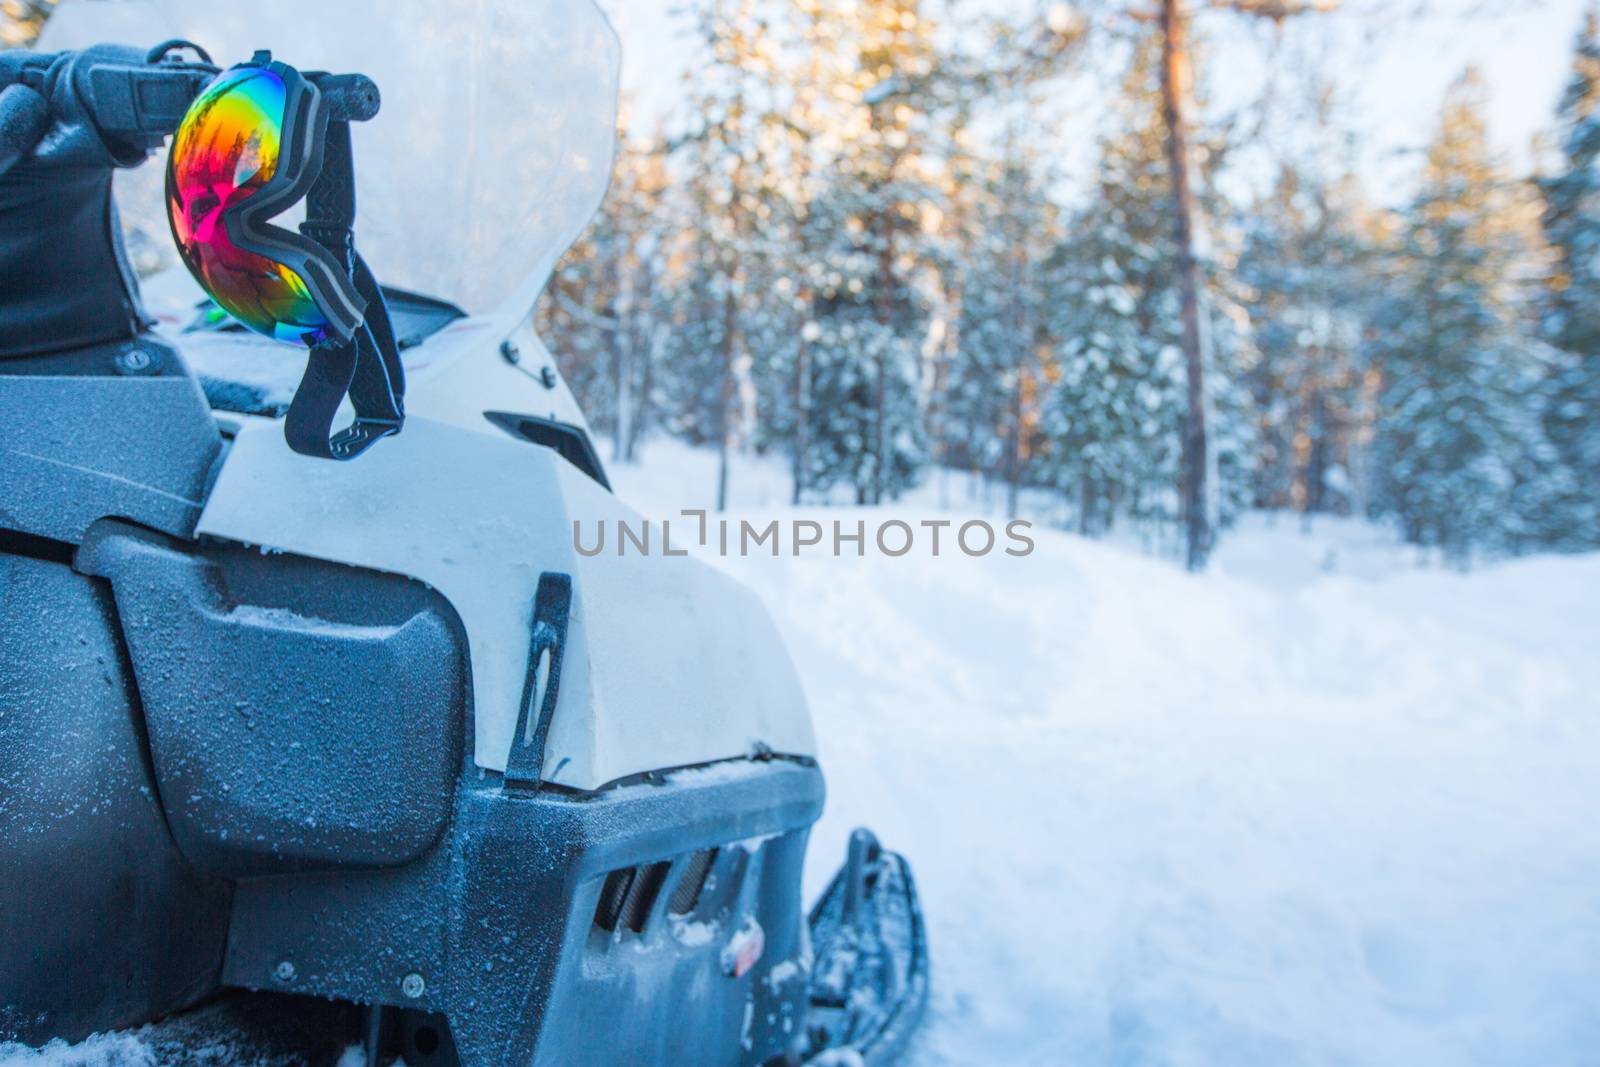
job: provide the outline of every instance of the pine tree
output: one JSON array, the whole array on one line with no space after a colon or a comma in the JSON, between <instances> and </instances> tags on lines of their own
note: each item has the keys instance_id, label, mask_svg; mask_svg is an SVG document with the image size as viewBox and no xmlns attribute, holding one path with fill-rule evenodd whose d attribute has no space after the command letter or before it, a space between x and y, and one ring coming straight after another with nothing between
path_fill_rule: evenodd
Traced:
<instances>
[{"instance_id":1,"label":"pine tree","mask_svg":"<svg viewBox=\"0 0 1600 1067\"><path fill-rule=\"evenodd\" d=\"M1258 358L1248 378L1257 416L1259 449L1252 464L1252 497L1257 506L1292 509L1306 513L1347 512L1355 505L1350 475L1351 451L1361 425L1362 331L1372 298L1368 249L1359 227L1360 204L1354 182L1344 177L1324 179L1310 163L1284 162L1271 193L1259 201L1251 215L1237 278L1249 293Z\"/></svg>"},{"instance_id":2,"label":"pine tree","mask_svg":"<svg viewBox=\"0 0 1600 1067\"><path fill-rule=\"evenodd\" d=\"M827 252L835 240L828 211L820 204L831 185L835 160L840 159L855 107L845 91L854 61L848 22L839 0L798 0L780 6L775 30L785 57L775 73L781 88L782 109L774 113L775 152L784 160L776 175L776 190L784 208L774 220L775 251L771 283L772 315L757 380L762 415L759 446L789 453L793 503L799 503L811 487L816 344L822 335L819 299L829 279Z\"/></svg>"},{"instance_id":3,"label":"pine tree","mask_svg":"<svg viewBox=\"0 0 1600 1067\"><path fill-rule=\"evenodd\" d=\"M1049 126L1036 120L1047 98L1041 84L1067 67L1084 35L1084 23L1066 4L1041 9L1038 19L970 18L943 48L927 89L940 108L940 200L933 220L939 237L927 243L927 337L922 350L927 397L924 417L934 461L944 468L965 466L975 475L1003 480L1012 511L1022 484L1048 484L1043 464L1049 440L1039 431L1044 402L1055 373L1051 307L1058 298L1050 262L1063 214L1053 192L1063 180L1050 162ZM1004 323L1026 326L1027 339L1007 337ZM962 51L960 41L982 41L988 47ZM998 248L1001 231L1013 235L1010 249ZM978 130L1005 129L1003 136L980 137Z\"/></svg>"},{"instance_id":4,"label":"pine tree","mask_svg":"<svg viewBox=\"0 0 1600 1067\"><path fill-rule=\"evenodd\" d=\"M1559 172L1542 180L1544 234L1555 253L1555 271L1547 281L1551 293L1543 333L1562 353L1554 372L1544 384L1547 399L1543 425L1559 457L1560 484L1552 486L1545 535L1556 544L1577 547L1600 544L1600 11L1591 7L1576 41L1572 75L1558 108L1561 160Z\"/></svg>"},{"instance_id":5,"label":"pine tree","mask_svg":"<svg viewBox=\"0 0 1600 1067\"><path fill-rule=\"evenodd\" d=\"M1041 476L1036 467L1041 400L1055 371L1052 331L1056 286L1048 261L1059 236L1059 211L1043 189L1049 177L1035 145L1036 129L1023 118L1012 119L999 160L981 169L973 183L977 194L965 216L959 261L961 298L956 353L944 392L944 415L951 421L946 443L974 470L996 472L1007 487L1007 513L1016 514L1020 487Z\"/></svg>"},{"instance_id":6,"label":"pine tree","mask_svg":"<svg viewBox=\"0 0 1600 1067\"><path fill-rule=\"evenodd\" d=\"M787 209L780 191L785 165L781 130L785 121L779 89L780 48L768 18L749 0L710 0L694 14L695 28L706 46L707 62L692 72L691 106L698 124L681 143L678 154L687 189L686 264L675 299L681 325L668 340L674 366L679 429L691 440L714 442L718 449L717 508L727 507L731 454L760 440L758 376L762 376L790 312L774 294Z\"/></svg>"},{"instance_id":7,"label":"pine tree","mask_svg":"<svg viewBox=\"0 0 1600 1067\"><path fill-rule=\"evenodd\" d=\"M1058 250L1055 273L1061 284L1055 329L1060 339L1060 377L1050 398L1045 428L1053 442L1052 480L1075 504L1081 533L1108 531L1118 514L1172 517L1181 417L1173 294L1164 243L1167 230L1159 136L1153 121L1146 121L1103 144L1098 197L1077 214L1068 229L1074 236Z\"/></svg>"},{"instance_id":8,"label":"pine tree","mask_svg":"<svg viewBox=\"0 0 1600 1067\"><path fill-rule=\"evenodd\" d=\"M1176 287L1170 244L1172 228L1164 127L1160 118L1156 41L1146 37L1136 50L1110 113L1110 132L1102 139L1094 196L1065 226L1069 237L1055 252L1052 271L1060 295L1052 330L1058 338L1060 376L1047 402L1044 430L1051 440L1050 479L1074 504L1081 533L1108 531L1119 516L1175 522L1183 412Z\"/></svg>"},{"instance_id":9,"label":"pine tree","mask_svg":"<svg viewBox=\"0 0 1600 1067\"><path fill-rule=\"evenodd\" d=\"M821 488L843 483L853 487L859 501L875 504L914 485L928 459L922 420L922 343L925 339L933 243L926 221L942 213L943 192L935 178L935 120L939 106L935 28L919 0L871 0L839 9L850 20L844 37L854 53L837 92L852 104L831 169L835 181L812 211L831 239L818 252L823 262L809 391L817 417L806 483Z\"/></svg>"},{"instance_id":10,"label":"pine tree","mask_svg":"<svg viewBox=\"0 0 1600 1067\"><path fill-rule=\"evenodd\" d=\"M1389 300L1375 321L1375 342L1385 375L1378 432L1379 507L1397 516L1408 541L1441 550L1447 558L1463 563L1476 549L1515 550L1537 537L1528 504L1529 480L1542 464L1542 432L1527 398L1538 374L1530 340L1519 321L1515 271L1525 236L1521 221L1528 213L1494 163L1486 139L1482 82L1470 69L1450 91L1395 260Z\"/></svg>"}]
</instances>

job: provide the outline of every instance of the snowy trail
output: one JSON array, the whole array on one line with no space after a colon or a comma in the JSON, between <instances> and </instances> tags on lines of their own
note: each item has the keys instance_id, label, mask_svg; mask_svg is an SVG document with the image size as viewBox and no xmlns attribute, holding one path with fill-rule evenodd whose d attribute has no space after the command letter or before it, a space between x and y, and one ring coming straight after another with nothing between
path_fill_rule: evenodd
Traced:
<instances>
[{"instance_id":1,"label":"snowy trail","mask_svg":"<svg viewBox=\"0 0 1600 1067\"><path fill-rule=\"evenodd\" d=\"M916 1065L1188 1064L1596 1064L1600 1051L1600 828L1594 819L1600 762L1600 557L1532 559L1459 574L1372 566L1376 578L1320 574L1340 553L1357 564L1381 558L1354 545L1303 537L1287 526L1243 533L1213 575L1200 578L1118 548L1040 530L1032 557L735 558L723 564L759 590L780 620L812 699L831 794L807 873L815 892L854 825L865 822L913 860L928 912L935 978L933 1006ZM656 464L620 479L647 510L670 514L673 483Z\"/></svg>"},{"instance_id":2,"label":"snowy trail","mask_svg":"<svg viewBox=\"0 0 1600 1067\"><path fill-rule=\"evenodd\" d=\"M1114 550L1046 535L1030 560L899 560L742 567L782 618L814 703L832 795L818 858L833 857L850 825L865 820L917 863L937 958L937 1011L922 1063L1576 1063L1600 1041L1600 835L1593 818L1600 739L1594 695L1600 676L1582 660L1600 639L1575 590L1600 593L1600 561L1519 564L1474 577L1410 575L1378 586L1335 579L1287 597L1220 580L1198 581Z\"/></svg>"}]
</instances>

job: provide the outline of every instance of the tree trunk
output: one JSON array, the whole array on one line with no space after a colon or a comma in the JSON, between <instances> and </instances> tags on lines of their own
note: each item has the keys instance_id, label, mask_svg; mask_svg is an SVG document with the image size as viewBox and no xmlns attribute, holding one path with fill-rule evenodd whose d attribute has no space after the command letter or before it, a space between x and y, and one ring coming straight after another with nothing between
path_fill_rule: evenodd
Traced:
<instances>
[{"instance_id":1,"label":"tree trunk","mask_svg":"<svg viewBox=\"0 0 1600 1067\"><path fill-rule=\"evenodd\" d=\"M670 325L659 321L653 313L650 319L649 339L644 349L644 361L640 371L637 412L630 424L630 434L625 443L625 460L630 463L637 461L640 440L648 429L651 416L651 398L654 388L655 368L658 364L670 336Z\"/></svg>"},{"instance_id":2,"label":"tree trunk","mask_svg":"<svg viewBox=\"0 0 1600 1067\"><path fill-rule=\"evenodd\" d=\"M935 369L929 409L929 417L933 438L933 454L936 458L938 477L938 496L940 508L949 508L949 476L951 465L949 450L948 384L951 365L958 351L959 337L960 302L957 298L949 300L949 323L940 346Z\"/></svg>"},{"instance_id":3,"label":"tree trunk","mask_svg":"<svg viewBox=\"0 0 1600 1067\"><path fill-rule=\"evenodd\" d=\"M726 511L729 475L729 466L733 426L732 411L735 394L735 381L734 364L736 359L738 318L732 272L730 272L727 289L724 299L724 314L718 431L719 451L717 497L716 507L719 512Z\"/></svg>"},{"instance_id":4,"label":"tree trunk","mask_svg":"<svg viewBox=\"0 0 1600 1067\"><path fill-rule=\"evenodd\" d=\"M730 456L734 426L732 412L736 391L736 365L739 355L739 338L740 316L739 300L741 263L738 248L743 234L741 213L739 209L744 175L744 164L742 157L736 159L732 175L732 196L729 207L730 217L730 247L723 251L724 281L722 354L719 405L719 450L717 511L725 511L727 506ZM736 124L743 113L742 97L736 101L730 115Z\"/></svg>"},{"instance_id":5,"label":"tree trunk","mask_svg":"<svg viewBox=\"0 0 1600 1067\"><path fill-rule=\"evenodd\" d=\"M806 288L801 295L801 306L806 309L807 322L803 324L797 350L794 389L795 419L795 433L793 449L792 504L800 505L805 488L809 445L811 390L811 353L805 330L816 320L810 288Z\"/></svg>"},{"instance_id":6,"label":"tree trunk","mask_svg":"<svg viewBox=\"0 0 1600 1067\"><path fill-rule=\"evenodd\" d=\"M1194 248L1194 200L1191 188L1185 110L1187 88L1186 23L1183 0L1161 0L1160 24L1163 37L1162 91L1172 202L1174 208L1183 353L1187 380L1187 409L1180 485L1186 547L1186 566L1193 571L1204 569L1213 538L1207 510L1206 472L1208 467L1200 301L1201 297L1199 265Z\"/></svg>"},{"instance_id":7,"label":"tree trunk","mask_svg":"<svg viewBox=\"0 0 1600 1067\"><path fill-rule=\"evenodd\" d=\"M655 289L655 273L651 261L651 250L647 247L638 257L634 284L631 288L633 312L628 331L630 342L624 398L626 402L619 401L618 419L620 426L617 442L621 460L630 463L634 462L640 427L645 417L658 332Z\"/></svg>"},{"instance_id":8,"label":"tree trunk","mask_svg":"<svg viewBox=\"0 0 1600 1067\"><path fill-rule=\"evenodd\" d=\"M629 380L632 374L629 364L633 307L632 292L632 276L625 250L617 255L613 263L612 280L616 296L611 308L612 317L615 324L610 333L612 351L614 400L612 462L621 462L630 414Z\"/></svg>"},{"instance_id":9,"label":"tree trunk","mask_svg":"<svg viewBox=\"0 0 1600 1067\"><path fill-rule=\"evenodd\" d=\"M1035 352L1033 319L1027 297L1032 285L1029 234L1026 230L1026 220L1020 215L1021 205L1030 196L1024 180L1023 187L1015 190L1017 206L1013 212L1020 229L1012 237L1015 260L1015 277L1013 288L1014 328L1019 349L1016 353L1010 412L1011 434L1008 478L1007 517L1014 520L1018 514L1020 487L1026 456L1025 424L1027 389Z\"/></svg>"},{"instance_id":10,"label":"tree trunk","mask_svg":"<svg viewBox=\"0 0 1600 1067\"><path fill-rule=\"evenodd\" d=\"M874 457L871 488L871 503L875 506L882 503L888 436L886 415L889 344L879 343L876 359L876 374L874 398ZM889 209L881 213L882 230L876 315L877 321L884 328L880 343L888 340L893 319L893 304L892 289L894 284L893 245L893 222Z\"/></svg>"},{"instance_id":11,"label":"tree trunk","mask_svg":"<svg viewBox=\"0 0 1600 1067\"><path fill-rule=\"evenodd\" d=\"M1007 479L1007 519L1017 517L1022 460L1023 408L1022 398L1023 390L1020 369L1013 389L1010 440L1008 444Z\"/></svg>"},{"instance_id":12,"label":"tree trunk","mask_svg":"<svg viewBox=\"0 0 1600 1067\"><path fill-rule=\"evenodd\" d=\"M628 443L632 436L632 398L631 381L633 374L632 368L633 330L629 328L616 330L612 336L615 347L615 383L616 405L613 440L613 462L624 462L627 458Z\"/></svg>"},{"instance_id":13,"label":"tree trunk","mask_svg":"<svg viewBox=\"0 0 1600 1067\"><path fill-rule=\"evenodd\" d=\"M1019 498L1019 488L1023 464L1024 408L1025 385L1031 354L1029 317L1024 297L1027 281L1027 255L1022 234L1013 238L1017 252L1016 276L1013 281L1013 293L1016 339L1020 349L1014 362L1009 418L1009 439L1007 446L1006 478L1007 482L1007 518L1012 519L1017 517Z\"/></svg>"},{"instance_id":14,"label":"tree trunk","mask_svg":"<svg viewBox=\"0 0 1600 1067\"><path fill-rule=\"evenodd\" d=\"M1305 510L1308 515L1328 510L1327 491L1328 469L1330 465L1329 414L1323 390L1319 381L1313 384L1309 402L1308 434L1309 442L1304 473L1305 495Z\"/></svg>"}]
</instances>

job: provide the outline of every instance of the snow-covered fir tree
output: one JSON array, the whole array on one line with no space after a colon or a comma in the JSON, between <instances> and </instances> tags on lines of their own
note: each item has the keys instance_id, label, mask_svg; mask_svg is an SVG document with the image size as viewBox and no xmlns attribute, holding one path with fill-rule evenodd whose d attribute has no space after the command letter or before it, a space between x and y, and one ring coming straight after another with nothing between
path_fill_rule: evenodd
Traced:
<instances>
[{"instance_id":1,"label":"snow-covered fir tree","mask_svg":"<svg viewBox=\"0 0 1600 1067\"><path fill-rule=\"evenodd\" d=\"M1147 46L1136 53L1113 111L1113 129L1102 138L1094 195L1072 218L1052 264L1061 289L1053 327L1059 339L1060 376L1047 399L1044 431L1051 441L1050 478L1074 503L1079 530L1088 534L1109 529L1118 515L1172 514L1183 401L1178 385L1177 315L1170 245L1172 227L1152 52Z\"/></svg>"},{"instance_id":2,"label":"snow-covered fir tree","mask_svg":"<svg viewBox=\"0 0 1600 1067\"><path fill-rule=\"evenodd\" d=\"M1271 192L1257 201L1246 222L1246 242L1236 277L1250 298L1254 342L1258 355L1247 379L1257 413L1258 448L1253 461L1252 494L1256 506L1291 509L1306 513L1351 511L1362 494L1353 483L1352 466L1362 468L1359 437L1368 420L1363 393L1362 334L1373 296L1368 245L1360 227L1361 201L1356 183L1343 174L1325 178L1312 160L1307 164L1283 161Z\"/></svg>"},{"instance_id":3,"label":"snow-covered fir tree","mask_svg":"<svg viewBox=\"0 0 1600 1067\"><path fill-rule=\"evenodd\" d=\"M1559 456L1558 484L1552 486L1543 532L1550 541L1567 547L1591 547L1600 543L1600 9L1590 8L1577 39L1572 74L1558 108L1560 169L1542 180L1544 233L1555 254L1543 333L1561 353L1545 387L1544 427Z\"/></svg>"},{"instance_id":4,"label":"snow-covered fir tree","mask_svg":"<svg viewBox=\"0 0 1600 1067\"><path fill-rule=\"evenodd\" d=\"M717 498L727 499L727 457L741 449L781 454L791 461L795 499L887 501L922 477L929 461L979 472L989 483L1059 492L1066 521L1091 534L1133 518L1149 533L1177 529L1185 405L1173 222L1156 38L1134 23L1130 66L1108 109L1089 189L1074 189L1056 168L1063 146L1025 89L1071 61L1086 22L1065 15L1009 28L927 0L692 0L685 13L702 47L669 139L627 137L603 216L563 263L541 308L542 328L618 457L654 428L723 453ZM1315 132L1270 138L1277 181L1260 190L1228 157L1239 123L1208 124L1204 98L1195 111L1193 161L1204 291L1209 509L1221 524L1243 506L1393 515L1411 538L1454 556L1583 542L1596 537L1596 360L1600 339L1595 110L1597 47L1592 26L1581 36L1572 84L1561 107L1560 161L1540 183L1548 270L1530 186L1507 180L1489 153L1471 84L1454 92L1409 211L1384 213L1366 205L1340 141L1337 92L1320 93ZM1268 102L1303 131L1304 104ZM1023 116L1035 126L1021 139L1006 133Z\"/></svg>"},{"instance_id":5,"label":"snow-covered fir tree","mask_svg":"<svg viewBox=\"0 0 1600 1067\"><path fill-rule=\"evenodd\" d=\"M1135 49L1101 144L1093 197L1071 219L1052 263L1059 375L1044 406L1043 431L1051 441L1049 478L1073 503L1081 531L1104 532L1120 515L1166 522L1176 520L1181 437L1185 413L1165 132L1160 113L1156 42L1146 38ZM1242 503L1250 437L1248 408L1233 369L1250 350L1248 330L1240 328L1236 306L1213 275L1207 296L1213 365L1208 381L1212 410L1211 436L1218 518L1226 522ZM1202 201L1217 216L1216 197L1207 194Z\"/></svg>"},{"instance_id":6,"label":"snow-covered fir tree","mask_svg":"<svg viewBox=\"0 0 1600 1067\"><path fill-rule=\"evenodd\" d=\"M669 384L679 434L694 442L714 444L719 453L716 499L719 510L727 505L731 453L759 440L758 379L782 344L789 313L773 284L783 271L774 250L784 241L788 205L781 194L780 177L784 171L778 40L764 11L751 0L711 0L694 13L694 28L705 45L707 60L688 80L695 123L679 143L677 154L684 187L683 265L673 297L677 326L665 345L676 370Z\"/></svg>"},{"instance_id":7,"label":"snow-covered fir tree","mask_svg":"<svg viewBox=\"0 0 1600 1067\"><path fill-rule=\"evenodd\" d=\"M1013 117L998 158L970 180L973 201L962 214L963 227L954 270L959 271L961 299L956 324L958 339L942 392L946 459L993 476L1007 485L1007 511L1015 514L1020 486L1038 479L1039 412L1055 370L1052 329L1057 286L1051 274L1051 252L1059 237L1059 210L1044 191L1048 174L1030 143L1036 132L1024 117Z\"/></svg>"},{"instance_id":8,"label":"snow-covered fir tree","mask_svg":"<svg viewBox=\"0 0 1600 1067\"><path fill-rule=\"evenodd\" d=\"M917 481L928 458L923 422L922 361L927 332L932 253L945 196L938 179L938 97L936 27L921 0L871 0L841 9L851 21L847 37L854 54L839 92L854 104L839 155L831 162L833 182L817 208L832 239L821 251L826 268L821 289L811 394L817 418L808 482L818 487L850 485L859 501L875 503L897 496Z\"/></svg>"},{"instance_id":9,"label":"snow-covered fir tree","mask_svg":"<svg viewBox=\"0 0 1600 1067\"><path fill-rule=\"evenodd\" d=\"M1394 258L1386 303L1375 318L1373 344L1384 378L1377 434L1377 508L1396 515L1408 540L1442 551L1447 558L1465 562L1475 549L1516 550L1537 540L1539 522L1533 502L1548 456L1536 409L1528 399L1540 376L1531 337L1521 321L1516 272L1525 250L1530 209L1494 161L1487 139L1482 79L1469 69L1450 90L1426 160L1419 194L1411 207Z\"/></svg>"},{"instance_id":10,"label":"snow-covered fir tree","mask_svg":"<svg viewBox=\"0 0 1600 1067\"><path fill-rule=\"evenodd\" d=\"M855 67L849 20L844 17L844 0L795 0L778 7L774 26L785 58L778 68L782 105L773 128L784 164L776 175L776 190L785 208L774 224L785 229L769 295L773 303L771 343L757 380L762 414L759 446L787 453L790 460L793 502L799 503L811 487L816 342L821 338L820 296L830 283L829 250L836 240L833 228L840 223L821 203L832 183L834 161L841 158L859 112L846 87Z\"/></svg>"}]
</instances>

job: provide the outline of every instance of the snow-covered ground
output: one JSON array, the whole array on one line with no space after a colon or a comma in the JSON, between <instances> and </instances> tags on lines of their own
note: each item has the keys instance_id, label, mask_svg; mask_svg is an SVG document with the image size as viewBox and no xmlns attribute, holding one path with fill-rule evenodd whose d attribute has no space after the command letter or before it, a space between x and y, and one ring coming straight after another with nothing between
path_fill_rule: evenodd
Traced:
<instances>
[{"instance_id":1,"label":"snow-covered ground","mask_svg":"<svg viewBox=\"0 0 1600 1067\"><path fill-rule=\"evenodd\" d=\"M1463 573L1418 568L1413 553L1365 523L1253 517L1224 542L1212 574L1198 578L1139 552L1036 528L1032 556L752 557L722 564L761 592L790 642L813 705L830 793L809 873L813 891L837 860L850 827L867 823L914 861L929 918L934 974L933 1008L914 1060L921 1067L987 1065L1595 1065L1600 1055L1600 556L1527 558ZM623 498L658 516L710 500L713 457L662 443L640 465L612 471ZM732 477L734 517L790 517L782 468L747 462ZM938 518L936 484L873 517ZM983 495L945 489L958 507L981 508Z\"/></svg>"},{"instance_id":2,"label":"snow-covered ground","mask_svg":"<svg viewBox=\"0 0 1600 1067\"><path fill-rule=\"evenodd\" d=\"M758 556L721 562L763 595L787 636L813 705L831 795L807 871L812 893L838 861L851 827L867 823L914 862L929 919L934 971L933 1007L912 1059L915 1067L1235 1067L1317 1065L1565 1067L1600 1064L1600 555L1523 559L1463 574L1418 568L1413 553L1365 523L1252 518L1225 541L1210 575L1193 578L1160 558L1035 527L1032 555L882 557ZM779 465L743 461L733 473L733 518L938 519L941 501L980 514L986 494L952 476L881 512L787 508L788 485ZM712 456L662 442L637 466L612 469L621 496L658 518L711 500ZM114 1035L44 1053L0 1052L3 1067L153 1067L152 1052L134 1036Z\"/></svg>"}]
</instances>

